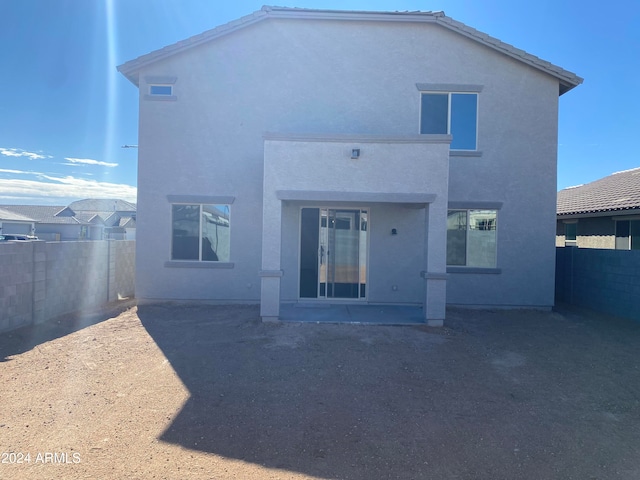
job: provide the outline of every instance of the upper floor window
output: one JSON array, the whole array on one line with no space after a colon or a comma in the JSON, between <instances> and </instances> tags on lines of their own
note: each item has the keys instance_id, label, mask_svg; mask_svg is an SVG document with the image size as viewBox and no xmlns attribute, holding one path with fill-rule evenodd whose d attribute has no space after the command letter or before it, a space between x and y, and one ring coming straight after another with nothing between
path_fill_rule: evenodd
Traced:
<instances>
[{"instance_id":1,"label":"upper floor window","mask_svg":"<svg viewBox=\"0 0 640 480\"><path fill-rule=\"evenodd\" d=\"M150 95L159 96L169 96L173 95L173 86L171 85L149 85L149 93Z\"/></svg>"},{"instance_id":2,"label":"upper floor window","mask_svg":"<svg viewBox=\"0 0 640 480\"><path fill-rule=\"evenodd\" d=\"M447 265L486 268L496 268L497 244L496 232L497 224L497 210L469 210L449 210L447 217Z\"/></svg>"},{"instance_id":3,"label":"upper floor window","mask_svg":"<svg viewBox=\"0 0 640 480\"><path fill-rule=\"evenodd\" d=\"M478 94L474 92L421 92L421 101L420 134L452 134L452 142L450 148L454 150L477 150L477 128Z\"/></svg>"},{"instance_id":4,"label":"upper floor window","mask_svg":"<svg viewBox=\"0 0 640 480\"><path fill-rule=\"evenodd\" d=\"M175 89L174 87L177 81L177 77L173 76L157 75L151 75L143 77L147 86L145 96L144 94L144 100L160 101L176 101Z\"/></svg>"},{"instance_id":5,"label":"upper floor window","mask_svg":"<svg viewBox=\"0 0 640 480\"><path fill-rule=\"evenodd\" d=\"M229 262L230 256L230 205L208 204L173 204L172 209L172 260L185 260L223 262Z\"/></svg>"}]
</instances>

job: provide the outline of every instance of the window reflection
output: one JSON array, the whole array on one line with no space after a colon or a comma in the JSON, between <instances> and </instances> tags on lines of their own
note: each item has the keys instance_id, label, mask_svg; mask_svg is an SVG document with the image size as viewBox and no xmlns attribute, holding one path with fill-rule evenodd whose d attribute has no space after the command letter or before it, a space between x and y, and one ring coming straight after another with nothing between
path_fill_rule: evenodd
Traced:
<instances>
[{"instance_id":1,"label":"window reflection","mask_svg":"<svg viewBox=\"0 0 640 480\"><path fill-rule=\"evenodd\" d=\"M172 260L220 261L228 262L230 258L230 218L229 205L180 205L172 205Z\"/></svg>"},{"instance_id":2,"label":"window reflection","mask_svg":"<svg viewBox=\"0 0 640 480\"><path fill-rule=\"evenodd\" d=\"M449 210L447 218L447 265L492 268L496 266L496 246L497 212L493 210Z\"/></svg>"}]
</instances>

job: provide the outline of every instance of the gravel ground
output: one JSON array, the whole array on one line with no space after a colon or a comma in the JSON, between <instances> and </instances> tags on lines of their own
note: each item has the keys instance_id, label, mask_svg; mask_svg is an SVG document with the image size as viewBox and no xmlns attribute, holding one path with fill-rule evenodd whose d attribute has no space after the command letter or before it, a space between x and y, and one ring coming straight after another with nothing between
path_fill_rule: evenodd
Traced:
<instances>
[{"instance_id":1,"label":"gravel ground","mask_svg":"<svg viewBox=\"0 0 640 480\"><path fill-rule=\"evenodd\" d=\"M304 324L261 324L257 306L198 307L173 305L127 306L63 318L39 327L0 335L0 479L8 479L518 479L640 479L640 324L571 310L555 312L449 310L445 328Z\"/></svg>"}]
</instances>

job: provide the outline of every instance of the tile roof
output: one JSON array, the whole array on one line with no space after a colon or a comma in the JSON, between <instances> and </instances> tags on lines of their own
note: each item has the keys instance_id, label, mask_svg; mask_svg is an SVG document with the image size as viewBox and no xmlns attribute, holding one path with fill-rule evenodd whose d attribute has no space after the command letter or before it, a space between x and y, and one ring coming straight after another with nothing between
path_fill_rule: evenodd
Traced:
<instances>
[{"instance_id":1,"label":"tile roof","mask_svg":"<svg viewBox=\"0 0 640 480\"><path fill-rule=\"evenodd\" d=\"M377 21L407 21L435 23L476 41L555 77L560 81L560 95L582 83L583 79L575 74L479 31L447 16L441 11L384 12L366 11L321 10L316 9L263 6L262 9L228 23L141 56L117 67L119 71L133 83L138 86L138 75L141 68L186 50L203 44L270 17L277 18Z\"/></svg>"},{"instance_id":2,"label":"tile roof","mask_svg":"<svg viewBox=\"0 0 640 480\"><path fill-rule=\"evenodd\" d=\"M104 220L100 215L90 212L81 212L75 214L74 218L75 218L80 222L87 224L104 224Z\"/></svg>"},{"instance_id":3,"label":"tile roof","mask_svg":"<svg viewBox=\"0 0 640 480\"><path fill-rule=\"evenodd\" d=\"M32 219L35 221L49 223L51 223L47 221L56 218L56 214L63 210L65 206L52 206L30 205L1 205L0 208Z\"/></svg>"},{"instance_id":4,"label":"tile roof","mask_svg":"<svg viewBox=\"0 0 640 480\"><path fill-rule=\"evenodd\" d=\"M88 212L99 213L103 212L126 211L136 212L136 205L126 201L117 199L85 199L72 202L68 207L70 208L75 212Z\"/></svg>"},{"instance_id":5,"label":"tile roof","mask_svg":"<svg viewBox=\"0 0 640 480\"><path fill-rule=\"evenodd\" d=\"M34 219L9 210L8 209L0 208L0 221L26 222L34 222Z\"/></svg>"},{"instance_id":6,"label":"tile roof","mask_svg":"<svg viewBox=\"0 0 640 480\"><path fill-rule=\"evenodd\" d=\"M560 191L557 196L557 216L571 215L610 211L617 211L635 209L640 209L640 167L629 170L618 172L588 184L568 188Z\"/></svg>"},{"instance_id":7,"label":"tile roof","mask_svg":"<svg viewBox=\"0 0 640 480\"><path fill-rule=\"evenodd\" d=\"M135 228L136 226L136 222L134 218L130 217L121 217L119 221L117 226L122 227L131 228Z\"/></svg>"},{"instance_id":8,"label":"tile roof","mask_svg":"<svg viewBox=\"0 0 640 480\"><path fill-rule=\"evenodd\" d=\"M28 217L41 224L64 224L68 225L87 224L89 223L82 220L75 216L71 215L72 212L64 212L68 209L63 206L22 205L1 205L0 208L21 215Z\"/></svg>"}]
</instances>

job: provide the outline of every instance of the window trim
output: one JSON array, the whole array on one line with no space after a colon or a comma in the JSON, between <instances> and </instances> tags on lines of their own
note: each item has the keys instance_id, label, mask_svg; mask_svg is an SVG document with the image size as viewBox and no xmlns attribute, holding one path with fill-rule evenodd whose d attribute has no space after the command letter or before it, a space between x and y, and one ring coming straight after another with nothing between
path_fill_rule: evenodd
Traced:
<instances>
[{"instance_id":1,"label":"window trim","mask_svg":"<svg viewBox=\"0 0 640 480\"><path fill-rule=\"evenodd\" d=\"M176 101L177 97L175 94L175 90L174 85L177 81L177 77L173 76L145 76L144 78L146 85L146 92L143 98L146 100L159 101ZM152 93L152 88L157 86L168 87L171 89L169 94Z\"/></svg>"},{"instance_id":2,"label":"window trim","mask_svg":"<svg viewBox=\"0 0 640 480\"><path fill-rule=\"evenodd\" d=\"M422 123L423 117L422 113L423 103L423 96L431 94L443 95L447 94L447 135L452 135L451 130L451 123L452 95L475 95L476 99L475 126L475 140L474 147L461 149L451 148L450 151L455 155L465 156L464 153L469 152L477 153L478 151L480 96L479 94L483 86L474 85L436 84L417 84L420 96L419 111L418 134L425 135L422 131ZM476 155L467 155L471 157Z\"/></svg>"},{"instance_id":3,"label":"window trim","mask_svg":"<svg viewBox=\"0 0 640 480\"><path fill-rule=\"evenodd\" d=\"M437 83L416 83L417 89L421 92L433 92L446 93L450 92L471 93L481 93L484 87L483 85L473 84L459 84Z\"/></svg>"}]
</instances>

